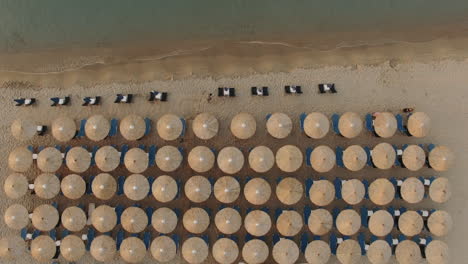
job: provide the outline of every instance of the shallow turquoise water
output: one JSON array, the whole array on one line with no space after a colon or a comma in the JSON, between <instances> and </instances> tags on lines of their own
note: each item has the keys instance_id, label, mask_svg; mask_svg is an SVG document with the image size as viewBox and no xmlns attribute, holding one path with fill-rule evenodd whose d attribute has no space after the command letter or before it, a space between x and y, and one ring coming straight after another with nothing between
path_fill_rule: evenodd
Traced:
<instances>
[{"instance_id":1,"label":"shallow turquoise water","mask_svg":"<svg viewBox=\"0 0 468 264\"><path fill-rule=\"evenodd\" d=\"M82 0L78 1L66 0L0 0L0 51L16 51L74 46L94 47L131 42L149 41L154 42L215 39L220 40L260 40L274 36L278 39L286 40L300 35L319 38L321 34L339 34L344 32L389 31L396 31L413 28L429 29L436 26L447 25L449 31L455 24L468 22L468 1L464 0L324 0L295 0L289 1L269 0L240 0L228 1L216 0L182 1L142 0L136 1L116 0L110 1Z\"/></svg>"}]
</instances>

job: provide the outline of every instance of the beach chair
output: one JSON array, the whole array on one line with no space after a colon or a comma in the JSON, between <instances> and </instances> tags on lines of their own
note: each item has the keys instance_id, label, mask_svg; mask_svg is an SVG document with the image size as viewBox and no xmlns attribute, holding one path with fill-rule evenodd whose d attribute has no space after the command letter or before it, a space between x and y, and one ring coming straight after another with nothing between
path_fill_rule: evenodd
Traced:
<instances>
[{"instance_id":1,"label":"beach chair","mask_svg":"<svg viewBox=\"0 0 468 264\"><path fill-rule=\"evenodd\" d=\"M375 132L375 131L373 123L373 116L370 114L366 114L365 119L365 126L367 130L373 133Z\"/></svg>"},{"instance_id":2,"label":"beach chair","mask_svg":"<svg viewBox=\"0 0 468 264\"><path fill-rule=\"evenodd\" d=\"M268 96L269 94L268 87L264 86L262 87L251 87L251 94L255 96Z\"/></svg>"},{"instance_id":3,"label":"beach chair","mask_svg":"<svg viewBox=\"0 0 468 264\"><path fill-rule=\"evenodd\" d=\"M313 148L312 147L308 147L307 149L306 147L305 154L306 154L305 157L305 161L306 165L310 167L312 165L310 159L311 155L313 151Z\"/></svg>"},{"instance_id":4,"label":"beach chair","mask_svg":"<svg viewBox=\"0 0 468 264\"><path fill-rule=\"evenodd\" d=\"M307 205L305 205L303 209L303 211L304 223L308 223L308 220L311 214L312 209L311 206Z\"/></svg>"},{"instance_id":5,"label":"beach chair","mask_svg":"<svg viewBox=\"0 0 468 264\"><path fill-rule=\"evenodd\" d=\"M174 241L176 245L176 248L179 249L180 247L180 239L179 235L175 234L172 234L171 237Z\"/></svg>"},{"instance_id":6,"label":"beach chair","mask_svg":"<svg viewBox=\"0 0 468 264\"><path fill-rule=\"evenodd\" d=\"M108 136L115 136L117 134L118 128L118 120L116 119L111 119L110 124L110 128Z\"/></svg>"},{"instance_id":7,"label":"beach chair","mask_svg":"<svg viewBox=\"0 0 468 264\"><path fill-rule=\"evenodd\" d=\"M151 233L149 231L145 231L143 235L143 241L147 250L151 247L150 246L152 238Z\"/></svg>"},{"instance_id":8,"label":"beach chair","mask_svg":"<svg viewBox=\"0 0 468 264\"><path fill-rule=\"evenodd\" d=\"M117 195L119 195L120 196L124 194L124 189L125 177L123 176L119 176L117 179Z\"/></svg>"},{"instance_id":9,"label":"beach chair","mask_svg":"<svg viewBox=\"0 0 468 264\"><path fill-rule=\"evenodd\" d=\"M78 138L83 138L85 135L85 128L87 120L85 119L84 119L80 121L80 127L75 137Z\"/></svg>"},{"instance_id":10,"label":"beach chair","mask_svg":"<svg viewBox=\"0 0 468 264\"><path fill-rule=\"evenodd\" d=\"M329 92L327 93L337 93L337 90L335 88L335 84L333 83L329 83L327 84L318 84L319 93L322 94Z\"/></svg>"},{"instance_id":11,"label":"beach chair","mask_svg":"<svg viewBox=\"0 0 468 264\"><path fill-rule=\"evenodd\" d=\"M309 198L309 193L311 188L313 184L313 180L311 178L307 178L305 181L306 193L305 192L307 198L308 196Z\"/></svg>"},{"instance_id":12,"label":"beach chair","mask_svg":"<svg viewBox=\"0 0 468 264\"><path fill-rule=\"evenodd\" d=\"M331 118L332 122L332 126L335 133L339 135L341 135L340 131L339 130L339 125L338 127L340 117L337 113L333 114Z\"/></svg>"},{"instance_id":13,"label":"beach chair","mask_svg":"<svg viewBox=\"0 0 468 264\"><path fill-rule=\"evenodd\" d=\"M273 234L272 239L273 245L274 245L279 242L280 238L280 235L278 233L274 233L276 234Z\"/></svg>"},{"instance_id":14,"label":"beach chair","mask_svg":"<svg viewBox=\"0 0 468 264\"><path fill-rule=\"evenodd\" d=\"M71 100L69 96L67 96L62 98L58 97L53 97L49 99L53 102L52 103L51 106L55 107L56 106L64 106L69 104Z\"/></svg>"},{"instance_id":15,"label":"beach chair","mask_svg":"<svg viewBox=\"0 0 468 264\"><path fill-rule=\"evenodd\" d=\"M167 101L168 93L166 92L151 91L149 95L148 101L152 102L156 101L160 101L162 102Z\"/></svg>"},{"instance_id":16,"label":"beach chair","mask_svg":"<svg viewBox=\"0 0 468 264\"><path fill-rule=\"evenodd\" d=\"M219 89L218 87L218 96L221 97L235 97L235 88L220 87Z\"/></svg>"},{"instance_id":17,"label":"beach chair","mask_svg":"<svg viewBox=\"0 0 468 264\"><path fill-rule=\"evenodd\" d=\"M145 120L145 131L144 135L146 136L147 135L151 132L151 119L147 118L143 119Z\"/></svg>"},{"instance_id":18,"label":"beach chair","mask_svg":"<svg viewBox=\"0 0 468 264\"><path fill-rule=\"evenodd\" d=\"M120 224L121 222L121 216L123 212L126 209L121 205L117 205L114 209L116 213L117 217L117 224Z\"/></svg>"},{"instance_id":19,"label":"beach chair","mask_svg":"<svg viewBox=\"0 0 468 264\"><path fill-rule=\"evenodd\" d=\"M400 114L396 114L398 115L395 115L397 122L397 129L402 133L406 135L411 136L408 131L406 125L404 123L403 116Z\"/></svg>"},{"instance_id":20,"label":"beach chair","mask_svg":"<svg viewBox=\"0 0 468 264\"><path fill-rule=\"evenodd\" d=\"M89 195L93 194L92 193L92 183L94 180L95 176L93 175L92 174L89 178L89 179L86 183L86 191L85 193Z\"/></svg>"},{"instance_id":21,"label":"beach chair","mask_svg":"<svg viewBox=\"0 0 468 264\"><path fill-rule=\"evenodd\" d=\"M301 113L299 117L300 125L300 129L303 133L304 131L304 123L307 116L307 114L305 113Z\"/></svg>"},{"instance_id":22,"label":"beach chair","mask_svg":"<svg viewBox=\"0 0 468 264\"><path fill-rule=\"evenodd\" d=\"M364 257L366 254L366 248L365 237L363 233L361 232L360 232L357 237L357 240L361 248L361 253Z\"/></svg>"},{"instance_id":23,"label":"beach chair","mask_svg":"<svg viewBox=\"0 0 468 264\"><path fill-rule=\"evenodd\" d=\"M124 234L123 230L119 229L116 234L116 244L117 250L119 250L122 242L124 239Z\"/></svg>"},{"instance_id":24,"label":"beach chair","mask_svg":"<svg viewBox=\"0 0 468 264\"><path fill-rule=\"evenodd\" d=\"M82 106L88 106L99 105L101 100L101 98L100 96L97 96L93 97L85 97L83 98L83 102Z\"/></svg>"},{"instance_id":25,"label":"beach chair","mask_svg":"<svg viewBox=\"0 0 468 264\"><path fill-rule=\"evenodd\" d=\"M89 251L91 246L91 244L95 237L95 230L92 228L88 228L88 230L86 236L86 250Z\"/></svg>"},{"instance_id":26,"label":"beach chair","mask_svg":"<svg viewBox=\"0 0 468 264\"><path fill-rule=\"evenodd\" d=\"M330 234L329 243L332 255L336 255L336 251L338 246L338 239L335 234L336 233L332 233Z\"/></svg>"},{"instance_id":27,"label":"beach chair","mask_svg":"<svg viewBox=\"0 0 468 264\"><path fill-rule=\"evenodd\" d=\"M63 239L70 234L70 231L69 231L65 229L65 230L62 231L61 238Z\"/></svg>"},{"instance_id":28,"label":"beach chair","mask_svg":"<svg viewBox=\"0 0 468 264\"><path fill-rule=\"evenodd\" d=\"M304 254L309 242L308 236L305 232L301 234L300 239L300 251Z\"/></svg>"},{"instance_id":29,"label":"beach chair","mask_svg":"<svg viewBox=\"0 0 468 264\"><path fill-rule=\"evenodd\" d=\"M36 99L34 98L17 98L19 99L15 99L14 98L15 106L30 106L36 103Z\"/></svg>"},{"instance_id":30,"label":"beach chair","mask_svg":"<svg viewBox=\"0 0 468 264\"><path fill-rule=\"evenodd\" d=\"M341 189L342 189L343 180L339 178L335 178L333 181L333 182L335 189L335 193L336 199L342 199Z\"/></svg>"},{"instance_id":31,"label":"beach chair","mask_svg":"<svg viewBox=\"0 0 468 264\"><path fill-rule=\"evenodd\" d=\"M288 94L302 94L302 90L301 86L292 85L289 85L285 86L285 93Z\"/></svg>"},{"instance_id":32,"label":"beach chair","mask_svg":"<svg viewBox=\"0 0 468 264\"><path fill-rule=\"evenodd\" d=\"M343 157L343 153L344 149L342 147L338 146L337 146L335 150L336 156L336 162L337 166L343 168L344 166Z\"/></svg>"},{"instance_id":33,"label":"beach chair","mask_svg":"<svg viewBox=\"0 0 468 264\"><path fill-rule=\"evenodd\" d=\"M147 207L145 210L145 212L148 218L148 226L152 225L151 224L152 218L153 212L154 214L154 209L151 207Z\"/></svg>"},{"instance_id":34,"label":"beach chair","mask_svg":"<svg viewBox=\"0 0 468 264\"><path fill-rule=\"evenodd\" d=\"M120 153L121 153L120 156L120 164L124 165L122 164L124 164L124 159L125 155L128 151L129 150L129 146L125 144L121 146Z\"/></svg>"},{"instance_id":35,"label":"beach chair","mask_svg":"<svg viewBox=\"0 0 468 264\"><path fill-rule=\"evenodd\" d=\"M117 94L115 99L114 102L115 103L132 103L133 98L133 94Z\"/></svg>"}]
</instances>

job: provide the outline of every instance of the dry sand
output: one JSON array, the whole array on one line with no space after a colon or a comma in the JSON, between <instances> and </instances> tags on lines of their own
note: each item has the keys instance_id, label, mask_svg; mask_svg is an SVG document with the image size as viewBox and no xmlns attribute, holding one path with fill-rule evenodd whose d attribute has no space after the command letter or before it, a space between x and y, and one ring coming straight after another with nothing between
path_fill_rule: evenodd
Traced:
<instances>
[{"instance_id":1,"label":"dry sand","mask_svg":"<svg viewBox=\"0 0 468 264\"><path fill-rule=\"evenodd\" d=\"M81 86L79 75L45 76L2 72L0 78L4 87L0 96L3 106L1 113L0 142L3 150L0 157L1 183L11 173L7 165L7 155L17 145L52 145L59 144L49 135L23 143L15 141L10 134L10 125L15 118L29 117L49 126L54 118L65 114L78 120L99 113L111 118L121 118L130 113L150 117L154 123L162 114L171 113L182 116L190 122L199 112L213 112L220 121L220 134L208 143L197 139L189 129L182 141L167 143L162 141L154 131L140 142L130 142L131 147L139 144L182 145L187 151L198 144L220 149L224 146L237 145L246 154L250 147L265 145L276 151L281 145L294 144L303 149L321 144L344 147L355 144L371 146L382 141L366 133L353 140L341 138L331 133L322 140L308 139L299 129L299 113L319 111L329 116L334 112L354 111L362 114L374 111L385 111L398 112L406 106L429 113L433 121L432 131L427 138L417 139L399 135L384 141L397 144L410 143L426 143L443 144L452 148L457 155L456 166L446 173L438 173L426 168L414 173L404 169L381 170L368 168L358 172L350 172L343 168L336 168L327 173L319 175L305 165L299 171L289 174L302 180L311 177L372 179L376 177L445 176L451 180L453 197L446 205L435 205L452 213L455 226L453 231L446 239L450 246L453 263L463 263L468 256L464 243L468 233L466 223L468 212L464 209L468 195L467 191L468 181L465 176L468 141L464 133L468 128L468 109L466 105L468 93L468 60L458 58L434 61L396 63L387 61L374 65L330 66L312 69L296 69L289 72L262 74L263 70L246 70L241 77L188 78L186 74L183 80L172 80L149 81L149 79L162 79L152 75L137 75L145 70L136 72L132 78L116 76L125 73L124 67L117 71L108 70L107 76L103 71L90 69ZM229 131L230 119L241 110L251 113L256 117L258 130L254 138L243 141L234 138ZM265 131L265 115L273 112L285 112L293 118L294 126L290 136L282 140L272 139ZM31 209L43 202L28 196L17 202L6 198L2 187L0 213L4 211L11 203L21 202ZM152 104L145 100L149 90L169 91L169 102ZM72 96L72 106L49 108L48 96ZM137 95L132 105L116 105L112 103L115 93L133 93ZM38 104L32 107L14 107L11 99L21 96L38 98ZM318 95L317 84L323 82L335 82L339 94ZM104 97L102 106L81 107L81 97L99 95ZM236 87L237 98L220 98L216 96L218 86ZM270 86L270 97L254 97L250 95L250 86ZM302 85L305 94L298 96L284 94L283 86L288 84ZM184 159L183 168L169 174L184 181L193 175ZM278 176L288 176L275 167L264 175L274 187ZM57 200L62 211L65 205L92 202L103 203L91 197L79 201ZM186 199L180 199L168 205L172 207L187 208L193 205ZM272 216L276 208L281 207L276 197L272 196L267 205ZM97 145L122 144L122 136L115 136ZM219 205L213 196L201 206L212 208L214 213ZM106 202L110 205L122 204L129 205L133 204L123 197ZM245 166L238 175L241 179L256 175ZM216 168L203 175L214 179L224 174ZM150 197L138 204L156 207L162 206ZM93 145L88 139L72 140L71 145ZM152 167L143 174L157 176L163 174L159 169ZM211 243L218 235L212 222L209 232ZM17 233L1 224L0 235ZM18 260L0 263L31 263L30 256ZM92 258L87 254L77 263L93 263ZM40 173L35 167L27 175L31 180ZM179 223L177 232L183 239L188 236ZM427 208L433 204L425 202L408 208ZM82 174L85 178L98 172L95 167ZM113 175L117 176L130 174L120 167ZM276 71L270 62L263 71ZM238 203L245 209L247 204L242 196ZM311 204L305 196L299 204ZM326 208L343 205L336 201ZM58 173L68 175L68 170L62 168ZM245 232L242 228L238 236L243 240ZM393 202L392 206L399 206L402 202ZM210 255L208 263L215 263ZM112 82L114 77L123 82ZM148 253L146 261L153 260ZM180 263L180 256L173 263ZM305 261L302 253L299 261ZM119 257L114 263L122 263ZM271 242L271 234L266 241ZM269 263L273 261L270 254ZM305 225L303 231L308 232Z\"/></svg>"}]
</instances>

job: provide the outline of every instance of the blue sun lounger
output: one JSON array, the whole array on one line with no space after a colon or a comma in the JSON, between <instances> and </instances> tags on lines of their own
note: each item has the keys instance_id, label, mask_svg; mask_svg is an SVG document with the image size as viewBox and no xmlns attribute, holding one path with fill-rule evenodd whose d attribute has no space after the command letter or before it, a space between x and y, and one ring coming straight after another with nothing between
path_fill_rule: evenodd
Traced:
<instances>
[{"instance_id":1,"label":"blue sun lounger","mask_svg":"<svg viewBox=\"0 0 468 264\"><path fill-rule=\"evenodd\" d=\"M344 166L343 157L343 153L344 149L341 147L337 146L335 150L336 154L336 162L337 166L343 168Z\"/></svg>"}]
</instances>

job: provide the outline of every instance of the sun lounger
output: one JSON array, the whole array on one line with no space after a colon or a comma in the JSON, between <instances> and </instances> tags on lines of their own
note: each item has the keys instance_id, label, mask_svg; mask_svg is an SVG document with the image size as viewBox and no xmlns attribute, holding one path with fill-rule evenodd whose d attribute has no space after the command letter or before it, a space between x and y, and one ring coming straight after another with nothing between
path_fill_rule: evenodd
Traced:
<instances>
[{"instance_id":1,"label":"sun lounger","mask_svg":"<svg viewBox=\"0 0 468 264\"><path fill-rule=\"evenodd\" d=\"M311 188L313 184L313 180L311 178L307 178L305 181L306 193L305 193L307 197L309 197L309 193L310 189Z\"/></svg>"},{"instance_id":2,"label":"sun lounger","mask_svg":"<svg viewBox=\"0 0 468 264\"><path fill-rule=\"evenodd\" d=\"M333 83L329 83L327 84L318 84L319 93L322 94L329 92L327 93L337 93L337 90L335 88L335 84Z\"/></svg>"},{"instance_id":3,"label":"sun lounger","mask_svg":"<svg viewBox=\"0 0 468 264\"><path fill-rule=\"evenodd\" d=\"M336 162L337 166L343 168L344 166L343 157L343 153L344 149L341 147L337 146L335 150L336 156Z\"/></svg>"},{"instance_id":4,"label":"sun lounger","mask_svg":"<svg viewBox=\"0 0 468 264\"><path fill-rule=\"evenodd\" d=\"M307 149L306 147L305 154L306 154L305 157L305 161L306 165L310 167L311 165L311 163L310 158L313 151L313 148L312 147L308 147Z\"/></svg>"},{"instance_id":5,"label":"sun lounger","mask_svg":"<svg viewBox=\"0 0 468 264\"><path fill-rule=\"evenodd\" d=\"M300 251L304 254L307 247L309 243L309 241L307 233L306 234L305 232L301 234L300 243Z\"/></svg>"},{"instance_id":6,"label":"sun lounger","mask_svg":"<svg viewBox=\"0 0 468 264\"><path fill-rule=\"evenodd\" d=\"M120 153L120 164L124 165L122 164L124 164L124 159L125 155L128 151L129 150L129 146L125 144L121 146L120 151L121 155Z\"/></svg>"},{"instance_id":7,"label":"sun lounger","mask_svg":"<svg viewBox=\"0 0 468 264\"><path fill-rule=\"evenodd\" d=\"M339 178L335 178L333 181L333 182L335 189L335 193L336 199L342 199L341 191L343 182L343 180Z\"/></svg>"},{"instance_id":8,"label":"sun lounger","mask_svg":"<svg viewBox=\"0 0 468 264\"><path fill-rule=\"evenodd\" d=\"M30 106L36 103L36 99L34 98L17 98L19 99L15 99L14 98L15 106Z\"/></svg>"},{"instance_id":9,"label":"sun lounger","mask_svg":"<svg viewBox=\"0 0 468 264\"><path fill-rule=\"evenodd\" d=\"M69 96L67 96L62 98L58 97L53 97L49 99L53 102L52 103L51 106L55 107L56 106L64 106L69 104L71 100Z\"/></svg>"},{"instance_id":10,"label":"sun lounger","mask_svg":"<svg viewBox=\"0 0 468 264\"><path fill-rule=\"evenodd\" d=\"M92 174L89 178L89 179L86 183L86 194L91 195L92 193L92 183L94 180L95 176L93 175Z\"/></svg>"},{"instance_id":11,"label":"sun lounger","mask_svg":"<svg viewBox=\"0 0 468 264\"><path fill-rule=\"evenodd\" d=\"M338 124L339 122L340 115L336 114L337 113L333 114L331 118L332 122L332 126L335 133L339 135L341 135Z\"/></svg>"},{"instance_id":12,"label":"sun lounger","mask_svg":"<svg viewBox=\"0 0 468 264\"><path fill-rule=\"evenodd\" d=\"M86 121L88 120L84 119L80 121L80 127L75 137L78 138L83 138L85 135L85 131Z\"/></svg>"},{"instance_id":13,"label":"sun lounger","mask_svg":"<svg viewBox=\"0 0 468 264\"><path fill-rule=\"evenodd\" d=\"M145 231L143 235L143 241L147 250L149 250L151 244L152 238L151 233L149 231Z\"/></svg>"},{"instance_id":14,"label":"sun lounger","mask_svg":"<svg viewBox=\"0 0 468 264\"><path fill-rule=\"evenodd\" d=\"M373 123L373 116L370 114L366 114L365 119L365 126L367 130L373 133L375 132L375 131Z\"/></svg>"},{"instance_id":15,"label":"sun lounger","mask_svg":"<svg viewBox=\"0 0 468 264\"><path fill-rule=\"evenodd\" d=\"M264 86L265 87L251 87L251 94L257 96L268 96L269 94L268 87Z\"/></svg>"},{"instance_id":16,"label":"sun lounger","mask_svg":"<svg viewBox=\"0 0 468 264\"><path fill-rule=\"evenodd\" d=\"M220 87L219 89L218 87L218 96L221 97L235 97L235 88Z\"/></svg>"},{"instance_id":17,"label":"sun lounger","mask_svg":"<svg viewBox=\"0 0 468 264\"><path fill-rule=\"evenodd\" d=\"M287 85L289 86L285 86L285 93L288 94L302 94L302 90L301 86L291 85Z\"/></svg>"},{"instance_id":18,"label":"sun lounger","mask_svg":"<svg viewBox=\"0 0 468 264\"><path fill-rule=\"evenodd\" d=\"M124 239L124 234L123 229L122 231L121 229L117 231L116 236L116 244L117 250L119 250L122 242Z\"/></svg>"},{"instance_id":19,"label":"sun lounger","mask_svg":"<svg viewBox=\"0 0 468 264\"><path fill-rule=\"evenodd\" d=\"M133 94L117 94L116 96L116 100L115 98L114 103L131 103L133 98Z\"/></svg>"},{"instance_id":20,"label":"sun lounger","mask_svg":"<svg viewBox=\"0 0 468 264\"><path fill-rule=\"evenodd\" d=\"M411 136L405 124L404 123L403 116L400 114L396 114L398 115L395 115L397 122L397 127L400 132L408 136Z\"/></svg>"},{"instance_id":21,"label":"sun lounger","mask_svg":"<svg viewBox=\"0 0 468 264\"><path fill-rule=\"evenodd\" d=\"M148 101L152 102L157 101L163 101L161 102L167 101L168 93L166 92L151 91L149 95L149 97Z\"/></svg>"},{"instance_id":22,"label":"sun lounger","mask_svg":"<svg viewBox=\"0 0 468 264\"><path fill-rule=\"evenodd\" d=\"M86 235L86 250L89 251L91 246L91 244L95 237L95 230L93 228L89 227Z\"/></svg>"},{"instance_id":23,"label":"sun lounger","mask_svg":"<svg viewBox=\"0 0 468 264\"><path fill-rule=\"evenodd\" d=\"M363 256L366 255L366 250L365 237L363 233L361 232L360 231L357 237L357 240L361 248L361 253Z\"/></svg>"},{"instance_id":24,"label":"sun lounger","mask_svg":"<svg viewBox=\"0 0 468 264\"><path fill-rule=\"evenodd\" d=\"M338 246L338 239L335 233L332 232L330 235L329 242L330 247L332 255L336 255L336 251Z\"/></svg>"},{"instance_id":25,"label":"sun lounger","mask_svg":"<svg viewBox=\"0 0 468 264\"><path fill-rule=\"evenodd\" d=\"M279 242L280 238L280 235L278 233L274 233L272 237L272 239L273 245L274 245Z\"/></svg>"},{"instance_id":26,"label":"sun lounger","mask_svg":"<svg viewBox=\"0 0 468 264\"><path fill-rule=\"evenodd\" d=\"M101 98L100 96L97 96L93 97L85 97L83 98L83 102L82 106L88 106L99 105L101 100Z\"/></svg>"},{"instance_id":27,"label":"sun lounger","mask_svg":"<svg viewBox=\"0 0 468 264\"><path fill-rule=\"evenodd\" d=\"M117 179L117 195L119 195L119 196L124 194L124 189L125 177L123 176L119 176Z\"/></svg>"},{"instance_id":28,"label":"sun lounger","mask_svg":"<svg viewBox=\"0 0 468 264\"><path fill-rule=\"evenodd\" d=\"M147 135L151 132L151 119L147 118L143 119L145 120L145 131L144 135L146 136Z\"/></svg>"}]
</instances>

